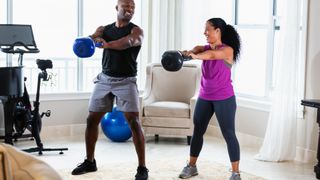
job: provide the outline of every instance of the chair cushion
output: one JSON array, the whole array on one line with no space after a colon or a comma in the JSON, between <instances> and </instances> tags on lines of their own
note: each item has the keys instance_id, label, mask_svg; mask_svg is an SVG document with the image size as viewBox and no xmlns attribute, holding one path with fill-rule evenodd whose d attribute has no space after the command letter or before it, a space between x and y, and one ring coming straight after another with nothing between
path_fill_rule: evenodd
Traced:
<instances>
[{"instance_id":1,"label":"chair cushion","mask_svg":"<svg viewBox=\"0 0 320 180\"><path fill-rule=\"evenodd\" d=\"M174 72L170 72L165 70L162 66L157 66L152 68L152 93L157 101L175 101L180 102L189 103L191 97L193 97L195 93L197 80L197 74L199 69L195 67L184 67L178 71Z\"/></svg>"},{"instance_id":2,"label":"chair cushion","mask_svg":"<svg viewBox=\"0 0 320 180\"><path fill-rule=\"evenodd\" d=\"M157 101L159 102L154 102L144 107L144 116L153 117L166 117L185 118L189 118L190 116L190 105L182 102L164 101Z\"/></svg>"}]
</instances>

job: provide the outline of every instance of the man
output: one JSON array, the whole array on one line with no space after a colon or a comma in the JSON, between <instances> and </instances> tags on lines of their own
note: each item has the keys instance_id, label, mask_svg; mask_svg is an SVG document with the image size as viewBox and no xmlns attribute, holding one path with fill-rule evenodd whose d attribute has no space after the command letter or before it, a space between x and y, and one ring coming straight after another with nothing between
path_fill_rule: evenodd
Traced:
<instances>
[{"instance_id":1,"label":"man","mask_svg":"<svg viewBox=\"0 0 320 180\"><path fill-rule=\"evenodd\" d=\"M85 161L75 168L72 172L73 175L77 175L95 171L97 170L96 163L94 156L95 146L98 136L98 127L101 120L105 113L112 111L114 99L116 99L117 109L123 112L127 120L131 130L133 140L138 157L139 165L135 176L137 180L141 180L148 179L148 170L145 164L145 142L143 132L138 119L139 115L139 98L136 81L137 69L137 64L136 59L141 47L143 36L143 30L136 25L130 22L134 14L135 6L134 0L118 0L116 7L117 13L117 21L104 27L102 26L98 27L96 32L90 36L96 42L102 43L103 52L102 63L102 71L94 80L95 86L89 104L89 114L87 118L87 124L85 136L86 148L86 157Z\"/></svg>"}]
</instances>

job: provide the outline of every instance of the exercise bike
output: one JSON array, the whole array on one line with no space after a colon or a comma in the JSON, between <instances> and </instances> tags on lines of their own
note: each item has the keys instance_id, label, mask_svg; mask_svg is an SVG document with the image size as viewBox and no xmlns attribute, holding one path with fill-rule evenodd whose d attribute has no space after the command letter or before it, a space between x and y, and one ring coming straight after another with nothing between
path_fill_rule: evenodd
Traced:
<instances>
[{"instance_id":1,"label":"exercise bike","mask_svg":"<svg viewBox=\"0 0 320 180\"><path fill-rule=\"evenodd\" d=\"M67 148L44 148L40 137L40 133L42 125L42 119L44 115L48 118L51 114L50 109L45 112L39 113L39 107L40 103L39 101L41 80L48 81L49 77L46 69L52 68L52 60L47 60L37 59L36 64L37 62L38 68L42 71L38 75L37 90L36 95L36 99L33 104L34 109L32 111L28 92L25 85L24 89L24 93L22 97L17 100L14 112L14 128L15 132L13 137L16 141L17 138L24 137L24 133L26 129L30 131L36 142L37 147L23 150L29 152L38 152L41 156L43 151L60 151L59 155L64 153L62 152L69 149Z\"/></svg>"},{"instance_id":2,"label":"exercise bike","mask_svg":"<svg viewBox=\"0 0 320 180\"><path fill-rule=\"evenodd\" d=\"M44 148L40 137L40 133L42 125L42 120L43 116L49 117L51 115L51 111L49 110L40 114L39 109L40 102L39 101L41 80L48 81L49 79L46 69L52 68L52 60L47 60L37 59L36 64L41 71L38 75L36 98L33 104L33 110L29 99L29 95L25 84L26 78L23 78L23 55L26 53L38 53L40 52L35 42L31 25L11 24L0 24L0 49L1 51L8 54L19 54L18 62L18 66L14 67L10 66L4 67L0 67L0 77L1 81L0 94L1 101L3 102L5 119L4 118L5 126L5 133L4 137L5 143L13 145L12 139L15 139L16 142L18 138L31 137L35 139L37 147L23 150L27 152L38 152L41 156L43 151L60 151L60 154L64 154L62 153L69 148L56 148L54 149ZM30 134L24 134L26 129L32 133Z\"/></svg>"}]
</instances>

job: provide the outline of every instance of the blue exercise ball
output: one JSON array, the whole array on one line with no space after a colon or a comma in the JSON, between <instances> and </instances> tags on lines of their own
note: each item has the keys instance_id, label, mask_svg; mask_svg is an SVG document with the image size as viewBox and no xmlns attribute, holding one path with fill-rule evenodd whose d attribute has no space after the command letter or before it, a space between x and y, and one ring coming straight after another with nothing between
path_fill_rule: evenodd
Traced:
<instances>
[{"instance_id":1,"label":"blue exercise ball","mask_svg":"<svg viewBox=\"0 0 320 180\"><path fill-rule=\"evenodd\" d=\"M123 112L117 110L115 106L112 111L105 114L101 121L101 126L104 133L109 139L115 142L123 142L127 140L132 137L131 131L123 113Z\"/></svg>"}]
</instances>

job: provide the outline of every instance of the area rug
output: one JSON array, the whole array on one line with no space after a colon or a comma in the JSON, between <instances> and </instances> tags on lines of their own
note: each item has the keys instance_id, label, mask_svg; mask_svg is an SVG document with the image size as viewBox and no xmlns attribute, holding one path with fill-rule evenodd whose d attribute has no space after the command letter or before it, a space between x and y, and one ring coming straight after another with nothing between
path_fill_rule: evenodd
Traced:
<instances>
[{"instance_id":1,"label":"area rug","mask_svg":"<svg viewBox=\"0 0 320 180\"><path fill-rule=\"evenodd\" d=\"M98 167L98 171L81 175L75 176L71 175L70 170L64 170L59 172L64 180L133 180L136 172L136 164L134 163L125 162L123 163L111 164ZM148 162L149 176L149 180L179 180L178 175L182 169L184 165L183 163L172 160L164 160ZM193 180L228 180L230 176L229 168L221 164L215 162L205 161L198 161L198 167L199 175L190 179ZM265 179L245 172L241 172L241 176L242 180L263 180Z\"/></svg>"}]
</instances>

